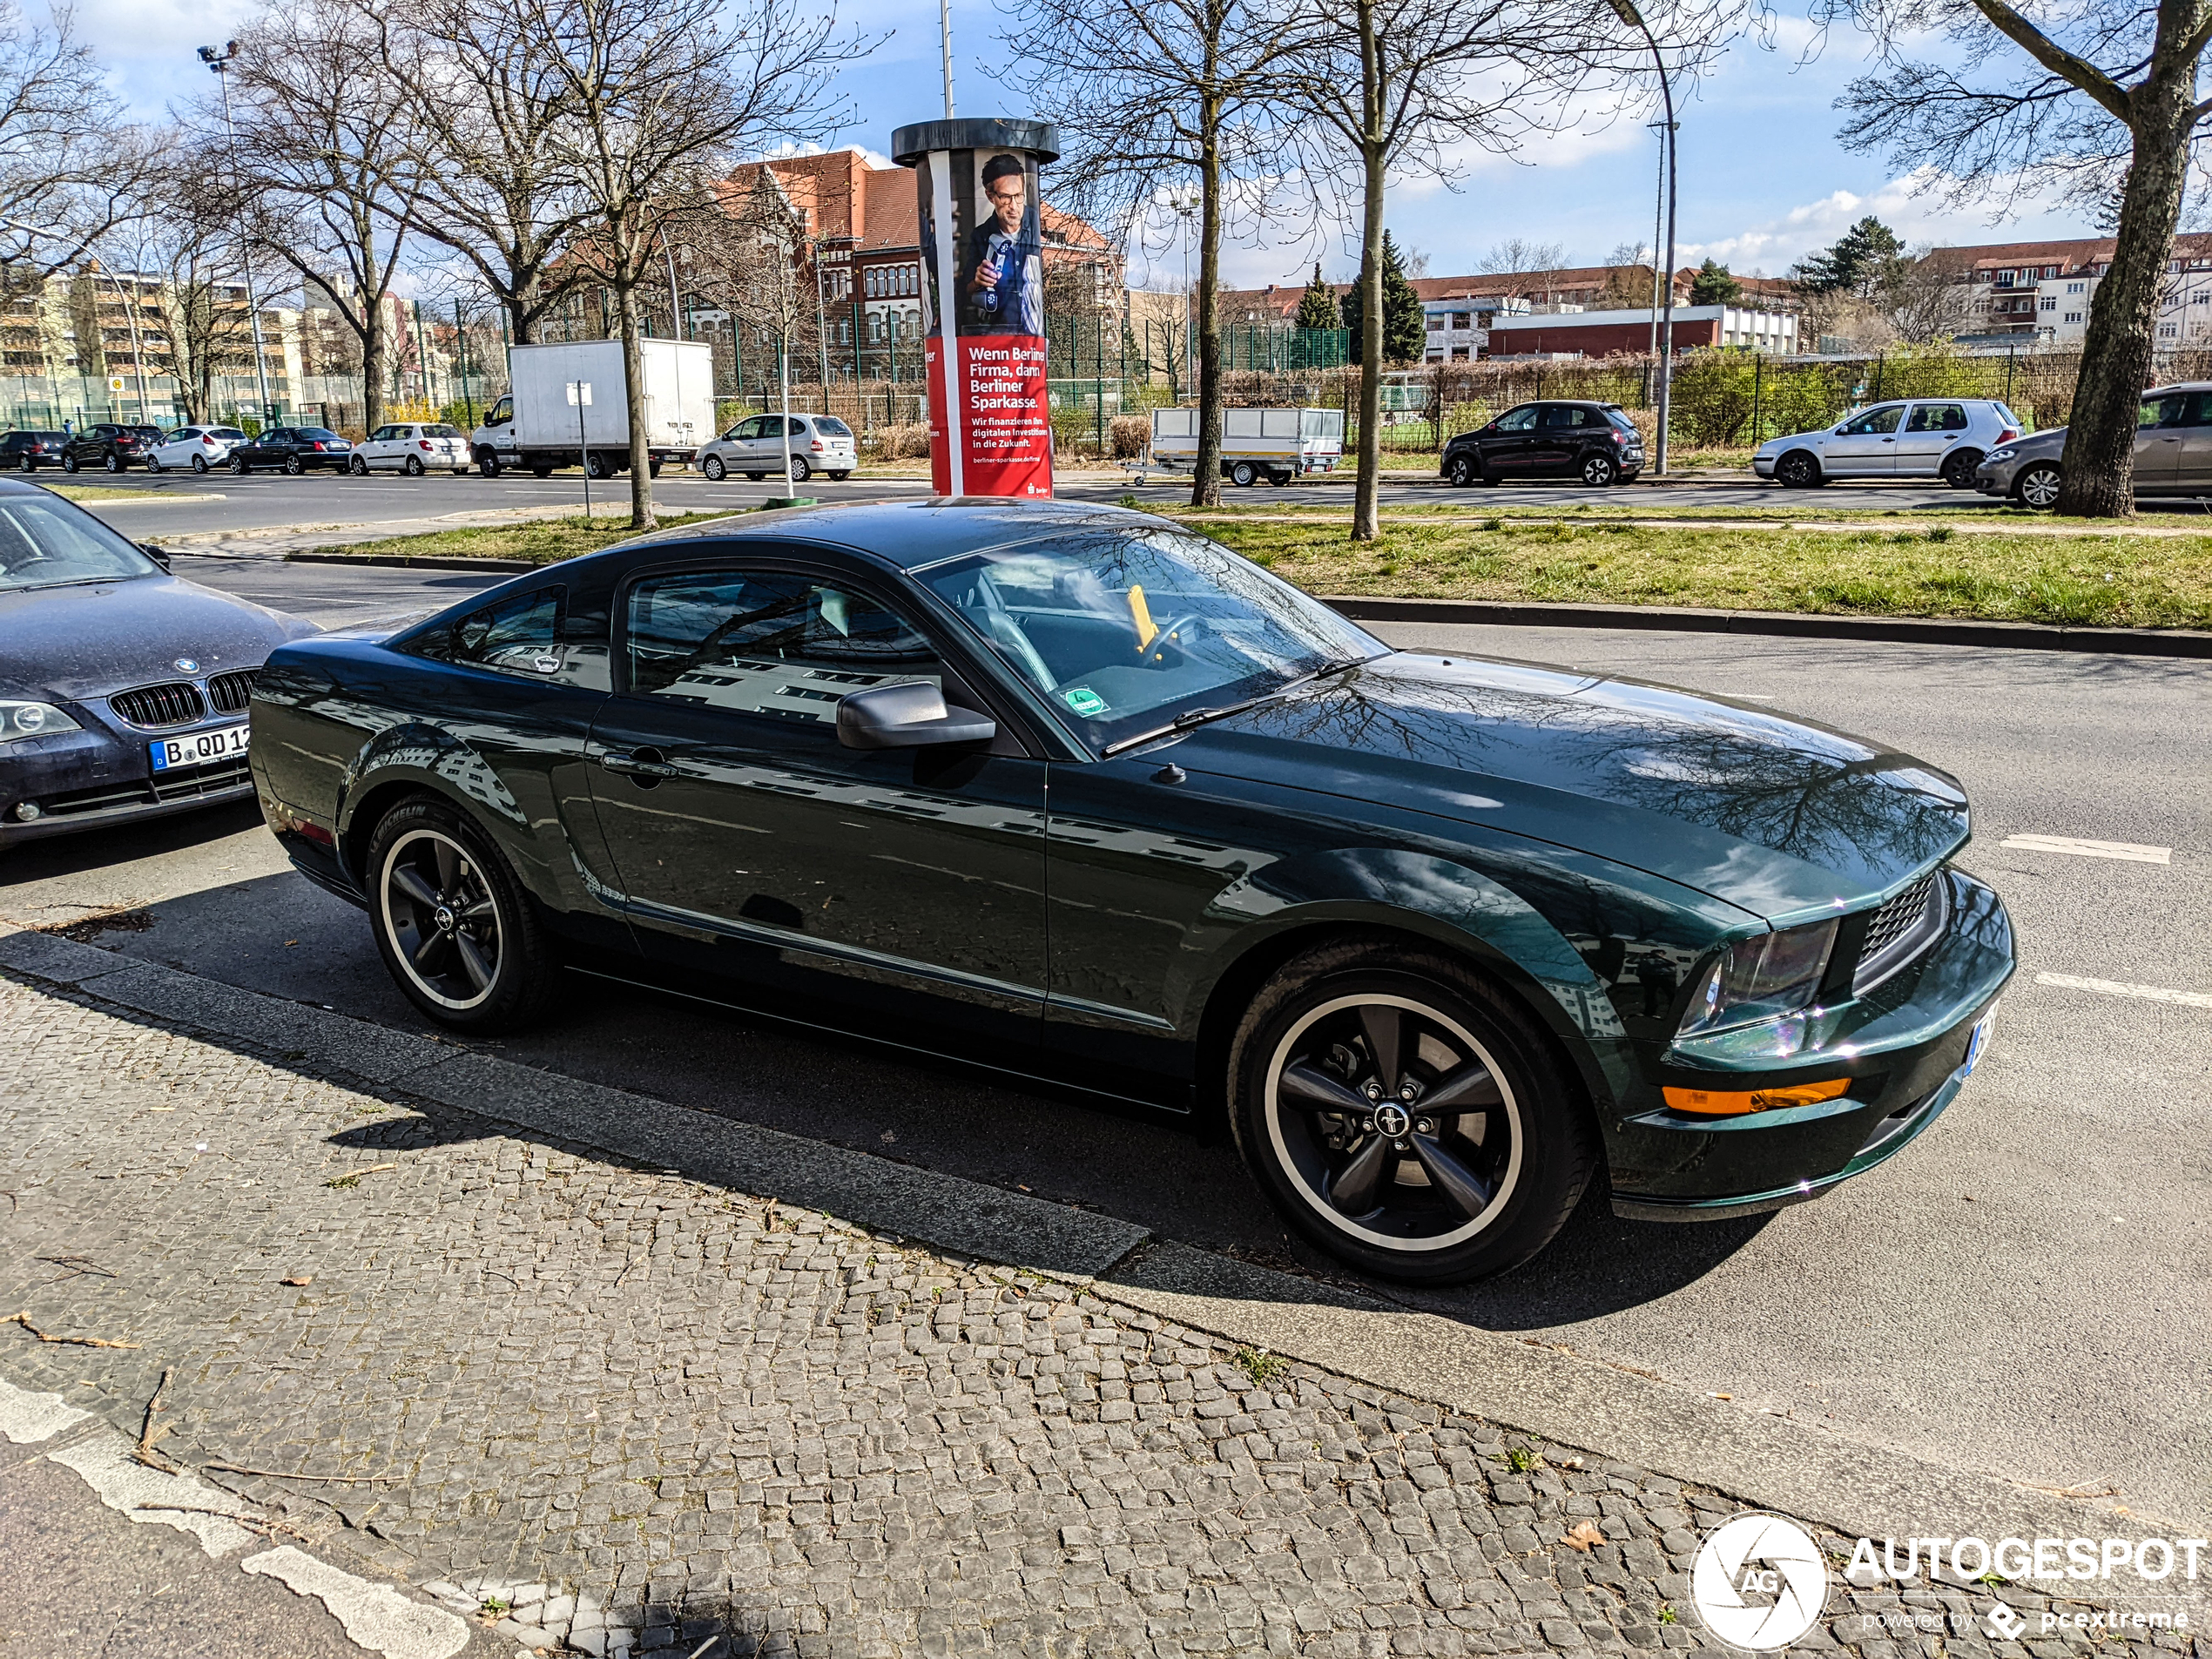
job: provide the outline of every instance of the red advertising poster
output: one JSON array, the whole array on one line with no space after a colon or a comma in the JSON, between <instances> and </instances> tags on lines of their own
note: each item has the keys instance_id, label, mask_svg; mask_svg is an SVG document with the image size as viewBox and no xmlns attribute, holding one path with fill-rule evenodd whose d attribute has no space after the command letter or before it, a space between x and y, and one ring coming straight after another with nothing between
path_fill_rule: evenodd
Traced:
<instances>
[{"instance_id":1,"label":"red advertising poster","mask_svg":"<svg viewBox=\"0 0 2212 1659\"><path fill-rule=\"evenodd\" d=\"M936 493L1049 499L1052 493L1052 436L1048 409L1045 341L1035 335L958 336L954 343L962 371L956 407L948 399L940 338L924 342L930 389L932 484ZM948 409L956 410L957 435L944 430ZM961 462L957 482L953 463L956 444Z\"/></svg>"}]
</instances>

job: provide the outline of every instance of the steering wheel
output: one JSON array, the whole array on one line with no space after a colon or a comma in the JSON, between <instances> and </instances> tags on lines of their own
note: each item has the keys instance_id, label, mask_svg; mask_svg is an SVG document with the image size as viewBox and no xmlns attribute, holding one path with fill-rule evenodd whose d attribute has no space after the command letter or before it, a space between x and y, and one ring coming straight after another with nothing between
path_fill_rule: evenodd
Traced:
<instances>
[{"instance_id":1,"label":"steering wheel","mask_svg":"<svg viewBox=\"0 0 2212 1659\"><path fill-rule=\"evenodd\" d=\"M1180 651L1187 651L1186 634L1193 635L1204 621L1200 613L1190 612L1175 617L1158 627L1151 640L1140 650L1140 661L1149 662L1162 654L1164 645L1172 644Z\"/></svg>"}]
</instances>

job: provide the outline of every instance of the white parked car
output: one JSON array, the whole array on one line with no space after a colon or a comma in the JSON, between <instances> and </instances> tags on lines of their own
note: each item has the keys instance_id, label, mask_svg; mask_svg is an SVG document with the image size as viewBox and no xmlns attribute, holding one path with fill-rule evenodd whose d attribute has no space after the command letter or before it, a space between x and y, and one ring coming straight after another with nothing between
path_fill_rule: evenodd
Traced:
<instances>
[{"instance_id":1,"label":"white parked car","mask_svg":"<svg viewBox=\"0 0 2212 1659\"><path fill-rule=\"evenodd\" d=\"M727 432L703 446L697 463L708 479L719 482L734 471L754 482L783 469L786 437L782 415L760 415L739 421ZM789 417L790 482L801 483L819 470L835 481L844 481L857 468L857 447L852 429L840 419L825 415L794 415Z\"/></svg>"},{"instance_id":2,"label":"white parked car","mask_svg":"<svg viewBox=\"0 0 2212 1659\"><path fill-rule=\"evenodd\" d=\"M1811 488L1838 478L1939 478L1959 490L1973 488L1975 472L1989 451L2021 435L2022 423L2003 402L1989 399L1944 398L1886 401L1855 412L1832 428L1772 440L1760 446L1752 459L1755 474L1790 488Z\"/></svg>"},{"instance_id":3,"label":"white parked car","mask_svg":"<svg viewBox=\"0 0 2212 1659\"><path fill-rule=\"evenodd\" d=\"M402 422L381 426L354 448L349 466L354 475L364 475L375 468L392 469L416 476L433 467L448 469L457 475L467 473L471 464L468 439L455 428L446 423Z\"/></svg>"},{"instance_id":4,"label":"white parked car","mask_svg":"<svg viewBox=\"0 0 2212 1659\"><path fill-rule=\"evenodd\" d=\"M225 426L186 425L165 435L162 442L148 449L146 463L149 471L158 473L172 467L203 473L226 461L233 446L246 442L246 435L239 428Z\"/></svg>"}]
</instances>

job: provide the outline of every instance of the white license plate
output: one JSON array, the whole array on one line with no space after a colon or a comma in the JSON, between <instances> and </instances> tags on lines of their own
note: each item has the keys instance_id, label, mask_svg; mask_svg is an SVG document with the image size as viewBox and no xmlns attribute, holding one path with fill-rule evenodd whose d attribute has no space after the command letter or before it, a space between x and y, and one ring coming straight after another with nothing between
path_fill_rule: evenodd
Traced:
<instances>
[{"instance_id":1,"label":"white license plate","mask_svg":"<svg viewBox=\"0 0 2212 1659\"><path fill-rule=\"evenodd\" d=\"M250 745L250 726L243 724L177 738L155 740L149 745L152 770L156 773L217 763L246 754Z\"/></svg>"}]
</instances>

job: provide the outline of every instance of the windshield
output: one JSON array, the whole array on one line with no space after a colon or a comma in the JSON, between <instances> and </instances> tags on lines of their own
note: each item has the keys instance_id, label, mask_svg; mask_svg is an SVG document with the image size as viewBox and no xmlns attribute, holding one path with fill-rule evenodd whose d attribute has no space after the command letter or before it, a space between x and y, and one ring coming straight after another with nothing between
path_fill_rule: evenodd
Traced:
<instances>
[{"instance_id":1,"label":"windshield","mask_svg":"<svg viewBox=\"0 0 2212 1659\"><path fill-rule=\"evenodd\" d=\"M340 441L340 435L327 428L317 427L300 429L300 436L307 441L318 442Z\"/></svg>"},{"instance_id":2,"label":"windshield","mask_svg":"<svg viewBox=\"0 0 2212 1659\"><path fill-rule=\"evenodd\" d=\"M815 416L813 421L817 430L825 435L838 437L844 437L852 435L850 428L839 418L826 416Z\"/></svg>"},{"instance_id":3,"label":"windshield","mask_svg":"<svg viewBox=\"0 0 2212 1659\"><path fill-rule=\"evenodd\" d=\"M424 425L421 429L422 436L435 438L455 438L461 435L455 427L445 424Z\"/></svg>"},{"instance_id":4,"label":"windshield","mask_svg":"<svg viewBox=\"0 0 2212 1659\"><path fill-rule=\"evenodd\" d=\"M1252 698L1326 666L1379 655L1388 649L1314 599L1211 541L1165 528L1082 532L962 557L916 572L917 578L954 610L1018 676L1041 692L1097 750L1163 725L1181 714Z\"/></svg>"},{"instance_id":5,"label":"windshield","mask_svg":"<svg viewBox=\"0 0 2212 1659\"><path fill-rule=\"evenodd\" d=\"M125 428L130 433L143 438L158 441L164 436L158 428L149 425L142 425Z\"/></svg>"},{"instance_id":6,"label":"windshield","mask_svg":"<svg viewBox=\"0 0 2212 1659\"><path fill-rule=\"evenodd\" d=\"M123 579L159 574L158 567L131 543L88 514L58 499L10 496L0 498L0 591L68 583Z\"/></svg>"},{"instance_id":7,"label":"windshield","mask_svg":"<svg viewBox=\"0 0 2212 1659\"><path fill-rule=\"evenodd\" d=\"M246 435L241 429L227 427L210 428L208 435L219 439L239 442L245 442Z\"/></svg>"}]
</instances>

